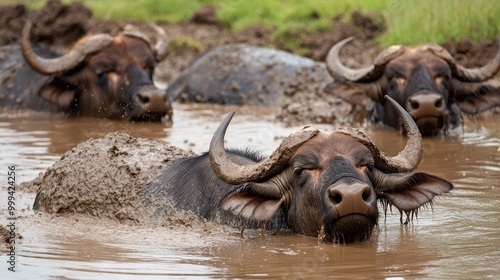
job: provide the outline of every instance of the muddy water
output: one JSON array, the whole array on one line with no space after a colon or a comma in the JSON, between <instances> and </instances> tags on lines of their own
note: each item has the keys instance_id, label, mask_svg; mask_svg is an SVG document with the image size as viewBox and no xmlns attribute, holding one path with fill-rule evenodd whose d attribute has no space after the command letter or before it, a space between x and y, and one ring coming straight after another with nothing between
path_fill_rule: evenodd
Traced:
<instances>
[{"instance_id":1,"label":"muddy water","mask_svg":"<svg viewBox=\"0 0 500 280\"><path fill-rule=\"evenodd\" d=\"M22 235L16 247L16 273L9 272L4 247L0 259L0 279L32 279L35 275L47 279L165 279L235 278L244 279L267 278L383 278L480 279L500 277L500 130L499 119L488 118L476 123L466 122L464 137L453 139L424 139L425 155L419 169L445 178L455 183L455 188L450 195L437 199L432 208L422 211L415 223L407 226L400 226L397 211L381 219L379 229L369 242L351 245L318 244L315 239L286 233L272 235L246 230L244 239L240 238L238 230L211 224L181 224L169 227L127 226L111 221L76 215L55 216L31 211L34 193L18 190L15 195L19 207L16 232ZM177 105L173 125L157 124L135 124L117 121L86 119L64 119L54 116L13 113L0 113L0 137L1 223L6 225L7 189L7 166L16 165L18 183L31 180L50 166L67 150L87 139L101 137L112 131L124 131L136 137L143 137L199 152L207 150L210 137L221 119L231 108L197 105ZM296 130L296 127L283 127L275 121L269 109L255 108L239 108L227 132L227 145L235 147L252 146L268 155L283 137ZM386 153L396 154L405 141L394 130L379 128L363 128ZM333 129L326 125L320 129Z\"/></svg>"}]
</instances>

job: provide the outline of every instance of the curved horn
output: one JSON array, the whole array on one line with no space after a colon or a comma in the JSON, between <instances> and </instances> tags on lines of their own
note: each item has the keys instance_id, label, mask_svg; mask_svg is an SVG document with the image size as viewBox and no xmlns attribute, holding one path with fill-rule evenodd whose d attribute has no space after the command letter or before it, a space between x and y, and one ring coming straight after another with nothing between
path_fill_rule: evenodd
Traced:
<instances>
[{"instance_id":1,"label":"curved horn","mask_svg":"<svg viewBox=\"0 0 500 280\"><path fill-rule=\"evenodd\" d=\"M386 64L391 60L401 54L404 50L402 46L392 46L386 49L379 54L372 65L358 69L352 69L342 64L339 57L340 50L348 43L353 40L353 37L349 37L337 43L330 49L326 58L326 65L329 72L333 78L343 80L354 82L370 82L379 78L383 73Z\"/></svg>"},{"instance_id":2,"label":"curved horn","mask_svg":"<svg viewBox=\"0 0 500 280\"><path fill-rule=\"evenodd\" d=\"M375 159L375 165L380 169L387 172L409 172L414 170L420 162L423 154L422 143L422 138L419 129L413 120L409 115L398 103L388 96L386 95L385 97L399 113L403 121L404 126L407 132L408 139L406 145L403 150L393 157L388 156L377 148L370 138L360 131L352 128L340 128L337 132L351 136L355 138L367 147L372 153Z\"/></svg>"},{"instance_id":3,"label":"curved horn","mask_svg":"<svg viewBox=\"0 0 500 280\"><path fill-rule=\"evenodd\" d=\"M165 58L169 42L166 33L163 28L160 27L152 22L147 23L151 28L155 30L157 34L157 42L153 45L149 37L144 34L144 33L134 30L134 27L126 26L126 30L121 33L125 35L135 37L141 39L147 43L154 54L157 61L160 61Z\"/></svg>"},{"instance_id":4,"label":"curved horn","mask_svg":"<svg viewBox=\"0 0 500 280\"><path fill-rule=\"evenodd\" d=\"M154 50L157 61L160 61L165 58L166 54L167 54L167 50L169 43L165 30L154 23L152 22L148 22L149 26L155 30L157 32L158 36L157 41L153 48Z\"/></svg>"},{"instance_id":5,"label":"curved horn","mask_svg":"<svg viewBox=\"0 0 500 280\"><path fill-rule=\"evenodd\" d=\"M463 82L482 82L486 80L490 79L496 75L500 69L500 38L498 41L498 49L497 53L493 59L487 64L481 67L477 68L467 68L457 63L447 50L440 46L434 45L428 45L427 48L446 61L450 65L454 75L457 79Z\"/></svg>"},{"instance_id":6,"label":"curved horn","mask_svg":"<svg viewBox=\"0 0 500 280\"><path fill-rule=\"evenodd\" d=\"M22 33L21 43L22 53L27 63L36 71L43 74L52 74L65 71L75 67L86 58L89 53L95 52L100 50L111 43L113 39L109 34L97 34L86 38L75 45L70 52L60 57L51 59L39 57L31 47L30 38L29 39L32 25L32 21L28 21L25 26Z\"/></svg>"},{"instance_id":7,"label":"curved horn","mask_svg":"<svg viewBox=\"0 0 500 280\"><path fill-rule=\"evenodd\" d=\"M240 165L232 161L230 157L227 153L224 147L224 138L226 130L234 114L234 110L226 116L215 132L210 143L209 154L211 165L217 176L224 181L230 184L239 184L250 181L262 181L270 178L285 168L289 160L300 147L304 143L316 135L320 131L311 127L305 127L283 139L279 147L267 158L253 165Z\"/></svg>"}]
</instances>

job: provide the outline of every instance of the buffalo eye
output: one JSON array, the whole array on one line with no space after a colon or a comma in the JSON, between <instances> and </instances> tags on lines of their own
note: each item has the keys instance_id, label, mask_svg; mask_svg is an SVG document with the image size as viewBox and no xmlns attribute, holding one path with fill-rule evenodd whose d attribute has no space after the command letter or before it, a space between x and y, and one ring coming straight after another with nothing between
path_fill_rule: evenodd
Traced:
<instances>
[{"instance_id":1,"label":"buffalo eye","mask_svg":"<svg viewBox=\"0 0 500 280\"><path fill-rule=\"evenodd\" d=\"M293 171L295 178L300 186L304 185L307 180L309 176L308 172L305 171L317 169L316 168L315 166L302 166L300 167L295 167L293 170Z\"/></svg>"},{"instance_id":2,"label":"buffalo eye","mask_svg":"<svg viewBox=\"0 0 500 280\"><path fill-rule=\"evenodd\" d=\"M402 86L406 81L406 77L400 74L395 73L395 74L392 75L390 79L391 80L397 83L399 85L397 86Z\"/></svg>"},{"instance_id":3,"label":"buffalo eye","mask_svg":"<svg viewBox=\"0 0 500 280\"><path fill-rule=\"evenodd\" d=\"M356 154L354 159L356 167L359 168L367 167L369 168L374 165L374 160L372 155L370 151L368 150L366 150L362 152Z\"/></svg>"},{"instance_id":4,"label":"buffalo eye","mask_svg":"<svg viewBox=\"0 0 500 280\"><path fill-rule=\"evenodd\" d=\"M366 167L368 170L368 171L372 172L374 170L375 166L373 163L370 163L366 165Z\"/></svg>"},{"instance_id":5,"label":"buffalo eye","mask_svg":"<svg viewBox=\"0 0 500 280\"><path fill-rule=\"evenodd\" d=\"M374 165L374 161L372 160L365 160L358 162L356 165L356 167L360 168L363 167L367 167L372 166Z\"/></svg>"},{"instance_id":6,"label":"buffalo eye","mask_svg":"<svg viewBox=\"0 0 500 280\"><path fill-rule=\"evenodd\" d=\"M144 68L145 71L151 76L153 75L154 71L155 65L151 64L147 64Z\"/></svg>"},{"instance_id":7,"label":"buffalo eye","mask_svg":"<svg viewBox=\"0 0 500 280\"><path fill-rule=\"evenodd\" d=\"M452 78L448 75L444 74L436 74L433 78L436 85L441 86L446 86L448 81Z\"/></svg>"},{"instance_id":8,"label":"buffalo eye","mask_svg":"<svg viewBox=\"0 0 500 280\"><path fill-rule=\"evenodd\" d=\"M304 170L303 168L294 168L293 173L294 171L294 175L297 177L300 177L302 174Z\"/></svg>"},{"instance_id":9,"label":"buffalo eye","mask_svg":"<svg viewBox=\"0 0 500 280\"><path fill-rule=\"evenodd\" d=\"M107 75L108 74L113 71L114 71L114 67L111 66L111 65L100 63L96 63L98 64L93 65L93 71L98 78L101 79L105 79Z\"/></svg>"},{"instance_id":10,"label":"buffalo eye","mask_svg":"<svg viewBox=\"0 0 500 280\"><path fill-rule=\"evenodd\" d=\"M437 85L443 84L442 83L445 78L443 75L439 74L438 74L434 76L434 80Z\"/></svg>"},{"instance_id":11,"label":"buffalo eye","mask_svg":"<svg viewBox=\"0 0 500 280\"><path fill-rule=\"evenodd\" d=\"M142 66L145 71L150 75L152 76L154 72L154 69L156 65L156 60L153 58L149 58L144 60Z\"/></svg>"}]
</instances>

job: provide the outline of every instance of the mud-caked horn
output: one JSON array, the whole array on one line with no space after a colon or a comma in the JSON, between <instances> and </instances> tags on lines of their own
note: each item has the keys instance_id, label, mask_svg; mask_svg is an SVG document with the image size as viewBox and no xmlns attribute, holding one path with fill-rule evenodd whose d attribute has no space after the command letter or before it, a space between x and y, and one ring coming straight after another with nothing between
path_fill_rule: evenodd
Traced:
<instances>
[{"instance_id":1,"label":"mud-caked horn","mask_svg":"<svg viewBox=\"0 0 500 280\"><path fill-rule=\"evenodd\" d=\"M166 57L167 51L169 43L169 41L166 33L164 29L152 22L147 23L151 28L155 30L157 34L157 39L155 44L153 48L157 61L160 61Z\"/></svg>"},{"instance_id":2,"label":"mud-caked horn","mask_svg":"<svg viewBox=\"0 0 500 280\"><path fill-rule=\"evenodd\" d=\"M494 58L490 60L487 64L481 67L477 68L467 68L457 63L456 61L447 50L440 46L430 44L425 47L431 51L435 54L443 59L449 64L452 71L454 77L463 82L482 82L492 78L497 74L500 69L500 38L498 41L498 49L496 54Z\"/></svg>"},{"instance_id":3,"label":"mud-caked horn","mask_svg":"<svg viewBox=\"0 0 500 280\"><path fill-rule=\"evenodd\" d=\"M157 43L153 44L150 38L145 34L141 32L136 30L136 27L127 25L122 33L127 36L130 36L138 38L146 42L150 48L153 52L157 61L160 61L165 58L166 54L167 54L167 50L169 43L165 30L152 22L148 22L148 24L156 33L156 42Z\"/></svg>"},{"instance_id":4,"label":"mud-caked horn","mask_svg":"<svg viewBox=\"0 0 500 280\"><path fill-rule=\"evenodd\" d=\"M82 62L86 58L88 54L98 51L107 46L113 41L113 37L107 34L98 34L86 37L82 39L66 54L60 57L54 58L44 58L37 55L31 46L30 37L32 22L28 21L24 27L22 32L21 45L23 56L28 64L36 71L43 74L51 74L63 72L72 69Z\"/></svg>"},{"instance_id":5,"label":"mud-caked horn","mask_svg":"<svg viewBox=\"0 0 500 280\"><path fill-rule=\"evenodd\" d=\"M264 181L269 179L284 169L288 163L290 159L301 146L319 132L317 129L310 127L305 127L283 139L278 148L267 158L255 164L249 165L241 165L233 161L224 146L224 137L228 126L234 114L234 110L226 116L215 132L210 143L209 154L211 165L216 175L224 181L230 184L239 184L251 181Z\"/></svg>"},{"instance_id":6,"label":"mud-caked horn","mask_svg":"<svg viewBox=\"0 0 500 280\"><path fill-rule=\"evenodd\" d=\"M422 136L417 126L414 121L409 115L398 103L388 96L385 97L399 113L407 133L407 142L403 150L393 157L387 156L384 152L380 151L370 138L360 131L352 128L341 128L336 131L353 137L366 146L373 154L375 161L375 166L381 170L388 172L410 172L417 168L423 155L422 142Z\"/></svg>"},{"instance_id":7,"label":"mud-caked horn","mask_svg":"<svg viewBox=\"0 0 500 280\"><path fill-rule=\"evenodd\" d=\"M340 51L344 46L353 40L353 37L349 37L335 44L329 51L326 58L326 65L329 72L332 77L343 81L360 82L371 82L377 80L383 74L385 66L388 62L401 54L405 49L401 46L391 46L380 53L375 59L374 64L358 69L353 69L346 66L340 61Z\"/></svg>"}]
</instances>

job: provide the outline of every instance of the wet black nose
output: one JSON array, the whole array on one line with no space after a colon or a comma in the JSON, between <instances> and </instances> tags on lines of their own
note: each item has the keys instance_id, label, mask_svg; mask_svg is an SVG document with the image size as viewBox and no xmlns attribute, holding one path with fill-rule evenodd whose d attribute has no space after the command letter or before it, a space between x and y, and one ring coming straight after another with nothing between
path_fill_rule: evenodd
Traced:
<instances>
[{"instance_id":1,"label":"wet black nose","mask_svg":"<svg viewBox=\"0 0 500 280\"><path fill-rule=\"evenodd\" d=\"M141 105L147 107L153 106L157 106L161 104L165 104L167 100L167 94L165 90L156 89L154 90L150 90L138 92L137 95L138 100Z\"/></svg>"},{"instance_id":2,"label":"wet black nose","mask_svg":"<svg viewBox=\"0 0 500 280\"><path fill-rule=\"evenodd\" d=\"M350 214L356 213L363 214L368 214L370 207L371 188L367 185L362 183L355 183L351 184L343 184L333 187L329 188L329 197L332 203L337 210L340 217Z\"/></svg>"},{"instance_id":3,"label":"wet black nose","mask_svg":"<svg viewBox=\"0 0 500 280\"><path fill-rule=\"evenodd\" d=\"M407 106L407 110L414 118L429 117L438 117L442 115L445 104L443 96L433 93L427 94L418 94L413 96L408 99Z\"/></svg>"},{"instance_id":4,"label":"wet black nose","mask_svg":"<svg viewBox=\"0 0 500 280\"><path fill-rule=\"evenodd\" d=\"M143 88L135 94L133 110L131 120L140 121L161 121L166 115L168 118L168 120L172 120L172 106L168 97L166 90L162 90L155 87L146 87Z\"/></svg>"}]
</instances>

